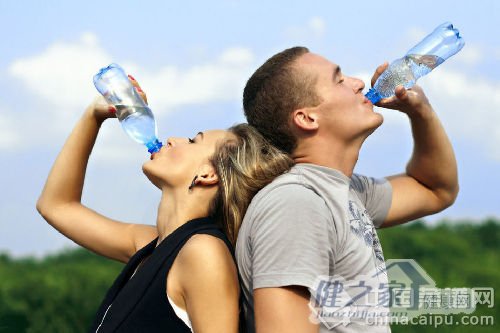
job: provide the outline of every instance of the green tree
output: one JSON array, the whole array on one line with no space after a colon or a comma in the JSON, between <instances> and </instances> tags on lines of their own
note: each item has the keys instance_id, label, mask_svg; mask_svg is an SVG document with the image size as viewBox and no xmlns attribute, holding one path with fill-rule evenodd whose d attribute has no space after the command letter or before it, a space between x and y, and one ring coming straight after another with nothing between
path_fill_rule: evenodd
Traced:
<instances>
[{"instance_id":1,"label":"green tree","mask_svg":"<svg viewBox=\"0 0 500 333\"><path fill-rule=\"evenodd\" d=\"M77 332L86 332L92 321L99 305L108 289L123 267L123 265L80 248L64 251L41 259L27 258L12 259L8 254L0 254L0 333ZM379 234L386 259L395 258L408 258L415 259L435 281L438 288L483 287L493 287L498 292L495 298L496 308L490 309L485 306L478 306L474 315L493 316L497 323L500 287L500 223L492 218L479 223L470 223L470 221L447 221L431 227L419 220L402 226L380 230ZM500 331L500 323L490 326L439 326L439 332L461 332L496 333ZM435 332L434 326L410 325L392 325L393 333L408 332ZM453 321L459 320L463 315L455 315Z\"/></svg>"}]
</instances>

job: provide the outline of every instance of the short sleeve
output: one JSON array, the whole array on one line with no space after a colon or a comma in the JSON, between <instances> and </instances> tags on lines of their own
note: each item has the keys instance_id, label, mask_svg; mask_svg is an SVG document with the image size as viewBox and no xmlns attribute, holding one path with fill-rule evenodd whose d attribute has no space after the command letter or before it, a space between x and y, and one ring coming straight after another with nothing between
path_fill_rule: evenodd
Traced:
<instances>
[{"instance_id":1,"label":"short sleeve","mask_svg":"<svg viewBox=\"0 0 500 333\"><path fill-rule=\"evenodd\" d=\"M328 275L333 255L332 223L329 211L323 199L311 190L298 184L290 184L276 187L259 200L252 218L251 243L253 275L253 289L297 285L314 288L314 282L322 275Z\"/></svg>"},{"instance_id":2,"label":"short sleeve","mask_svg":"<svg viewBox=\"0 0 500 333\"><path fill-rule=\"evenodd\" d=\"M392 200L392 187L389 181L384 178L378 178L368 177L356 174L351 177L351 186L356 192L361 201L364 203L366 209L372 220L375 227L380 227L386 218L390 208Z\"/></svg>"}]
</instances>

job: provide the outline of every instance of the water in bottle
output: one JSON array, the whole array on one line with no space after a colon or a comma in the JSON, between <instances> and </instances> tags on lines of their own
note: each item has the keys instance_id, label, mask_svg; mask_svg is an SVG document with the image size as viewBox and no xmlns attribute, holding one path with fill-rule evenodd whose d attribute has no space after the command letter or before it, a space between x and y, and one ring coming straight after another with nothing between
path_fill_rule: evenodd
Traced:
<instances>
[{"instance_id":1,"label":"water in bottle","mask_svg":"<svg viewBox=\"0 0 500 333\"><path fill-rule=\"evenodd\" d=\"M126 133L137 142L143 144L148 148L148 152L152 154L158 151L162 147L162 143L157 139L157 126L152 112L137 92L122 68L116 64L112 64L100 70L94 77L94 83L99 92L103 95L107 102L114 105L117 111L116 115Z\"/></svg>"},{"instance_id":2,"label":"water in bottle","mask_svg":"<svg viewBox=\"0 0 500 333\"><path fill-rule=\"evenodd\" d=\"M156 135L156 129L154 117L149 107L142 107L122 105L115 105L117 112L117 116L120 121L123 128L128 135L137 142L148 146L148 143L153 142L153 143L157 140Z\"/></svg>"},{"instance_id":3,"label":"water in bottle","mask_svg":"<svg viewBox=\"0 0 500 333\"><path fill-rule=\"evenodd\" d=\"M418 44L406 53L404 57L396 60L385 70L377 80L372 88L368 92L366 96L372 103L376 103L381 99L393 96L398 85L402 85L407 89L411 88L419 78L427 74L442 63L448 58L460 51L465 44L457 29L455 29L451 23L444 23L436 28L431 34L426 37Z\"/></svg>"}]
</instances>

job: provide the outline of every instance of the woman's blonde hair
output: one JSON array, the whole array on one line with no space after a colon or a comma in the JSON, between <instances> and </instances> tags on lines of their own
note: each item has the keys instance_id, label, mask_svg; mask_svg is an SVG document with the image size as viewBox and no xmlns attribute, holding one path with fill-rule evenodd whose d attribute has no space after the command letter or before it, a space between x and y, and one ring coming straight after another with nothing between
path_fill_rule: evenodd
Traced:
<instances>
[{"instance_id":1,"label":"woman's blonde hair","mask_svg":"<svg viewBox=\"0 0 500 333\"><path fill-rule=\"evenodd\" d=\"M278 176L286 172L293 166L294 162L288 155L272 145L253 127L244 123L233 126L227 130L236 137L218 145L211 161L219 177L219 188L210 208L211 214L222 227L232 244L235 245L238 232L245 213L254 195Z\"/></svg>"}]
</instances>

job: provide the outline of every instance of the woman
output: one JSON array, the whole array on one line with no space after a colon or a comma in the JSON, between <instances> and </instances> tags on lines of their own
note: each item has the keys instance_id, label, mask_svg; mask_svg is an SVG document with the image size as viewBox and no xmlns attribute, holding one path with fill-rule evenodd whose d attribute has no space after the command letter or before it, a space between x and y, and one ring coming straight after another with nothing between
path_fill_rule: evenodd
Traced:
<instances>
[{"instance_id":1,"label":"woman","mask_svg":"<svg viewBox=\"0 0 500 333\"><path fill-rule=\"evenodd\" d=\"M110 219L95 212L80 203L87 162L103 120L114 116L113 109L94 101L88 108L72 132L55 162L37 204L38 211L56 229L80 245L103 256L126 263L125 267L108 292L98 311L90 332L97 332L237 332L239 323L239 288L237 270L231 253L244 213L254 193L292 166L292 160L268 144L257 132L247 125L237 125L226 131L220 130L200 132L193 138L169 138L162 149L143 165L143 172L162 193L159 205L156 226L124 223ZM146 101L146 97L135 80L130 78L137 90Z\"/></svg>"}]
</instances>

